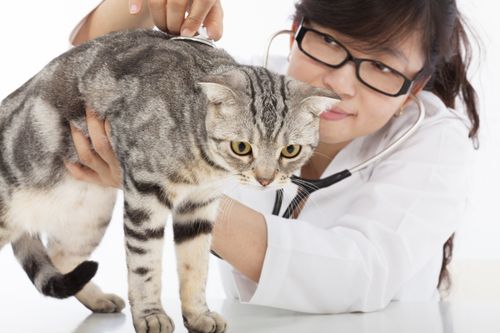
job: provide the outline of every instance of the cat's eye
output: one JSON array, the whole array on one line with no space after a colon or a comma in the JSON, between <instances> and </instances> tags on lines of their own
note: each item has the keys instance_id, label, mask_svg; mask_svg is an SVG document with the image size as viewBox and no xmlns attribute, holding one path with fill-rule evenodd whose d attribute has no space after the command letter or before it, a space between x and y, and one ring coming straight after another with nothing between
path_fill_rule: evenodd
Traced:
<instances>
[{"instance_id":1,"label":"cat's eye","mask_svg":"<svg viewBox=\"0 0 500 333\"><path fill-rule=\"evenodd\" d=\"M301 145L295 144L291 144L293 145L289 145L283 148L281 152L281 155L286 158L293 158L297 156L301 151Z\"/></svg>"},{"instance_id":2,"label":"cat's eye","mask_svg":"<svg viewBox=\"0 0 500 333\"><path fill-rule=\"evenodd\" d=\"M234 153L240 156L245 156L251 154L252 150L251 146L248 142L238 141L232 141L231 144L231 148Z\"/></svg>"}]
</instances>

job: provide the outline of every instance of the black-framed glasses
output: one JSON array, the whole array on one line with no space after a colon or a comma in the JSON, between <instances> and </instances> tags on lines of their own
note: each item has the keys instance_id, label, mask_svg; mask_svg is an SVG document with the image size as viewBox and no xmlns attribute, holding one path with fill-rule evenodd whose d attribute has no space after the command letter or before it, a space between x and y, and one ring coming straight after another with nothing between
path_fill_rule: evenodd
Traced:
<instances>
[{"instance_id":1,"label":"black-framed glasses","mask_svg":"<svg viewBox=\"0 0 500 333\"><path fill-rule=\"evenodd\" d=\"M344 45L331 36L311 28L305 27L302 21L295 35L295 39L300 50L306 55L316 61L332 68L340 68L349 61L353 61L356 69L356 76L363 84L376 91L385 95L395 97L406 94L409 90L419 74L412 80L396 70L376 60L363 58L357 58L352 55Z\"/></svg>"}]
</instances>

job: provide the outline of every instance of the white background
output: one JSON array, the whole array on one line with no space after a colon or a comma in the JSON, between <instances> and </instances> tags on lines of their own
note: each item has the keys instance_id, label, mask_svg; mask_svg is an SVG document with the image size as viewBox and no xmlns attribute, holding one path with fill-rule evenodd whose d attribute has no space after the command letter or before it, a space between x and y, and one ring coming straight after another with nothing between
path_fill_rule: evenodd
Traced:
<instances>
[{"instance_id":1,"label":"white background","mask_svg":"<svg viewBox=\"0 0 500 333\"><path fill-rule=\"evenodd\" d=\"M471 259L500 258L500 175L500 107L498 78L500 78L500 23L493 15L499 12L498 2L483 0L463 0L459 2L463 12L482 40L482 53L479 58L477 52L471 71L474 84L479 92L482 122L481 127L481 148L477 155L478 159L473 190L470 197L470 206L456 242L456 258L461 259ZM48 61L68 48L68 37L71 30L90 7L91 0L3 1L0 11L0 98L2 99L42 68ZM225 15L225 35L219 44L233 54L241 56L261 55L268 37L273 31L289 27L293 6L292 0L267 0L239 1L223 0ZM107 290L126 296L126 278L121 223L121 207L117 207L116 216L103 242L92 258L101 263L96 281ZM16 286L30 288L28 280L12 257L10 248L3 248L0 253L0 309L6 305L2 296L14 282ZM167 297L176 297L177 287L172 242L166 244L164 284ZM223 294L216 266L213 261L207 292L209 298L221 298ZM286 42L281 42L281 53L286 54Z\"/></svg>"}]
</instances>

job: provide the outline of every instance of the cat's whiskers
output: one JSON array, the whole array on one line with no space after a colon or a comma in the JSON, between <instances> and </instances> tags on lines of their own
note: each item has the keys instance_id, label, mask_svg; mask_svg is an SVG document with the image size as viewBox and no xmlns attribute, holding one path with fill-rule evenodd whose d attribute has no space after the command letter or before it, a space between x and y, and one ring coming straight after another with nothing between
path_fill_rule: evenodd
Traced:
<instances>
[{"instance_id":1,"label":"cat's whiskers","mask_svg":"<svg viewBox=\"0 0 500 333\"><path fill-rule=\"evenodd\" d=\"M315 201L314 202L313 198L306 193L300 190L298 190L296 194L296 196L301 200L298 202L302 202L302 200L306 201L307 198L308 205L310 202L310 204L315 206L314 209L319 209L319 207ZM320 189L318 187L313 184L306 182L300 179L296 179L295 181L300 185L302 184L306 184L316 189Z\"/></svg>"},{"instance_id":2,"label":"cat's whiskers","mask_svg":"<svg viewBox=\"0 0 500 333\"><path fill-rule=\"evenodd\" d=\"M315 185L312 183L305 180L296 178L295 181L298 185L302 185L304 187L310 187L314 189L314 190L318 190L320 188L316 185Z\"/></svg>"}]
</instances>

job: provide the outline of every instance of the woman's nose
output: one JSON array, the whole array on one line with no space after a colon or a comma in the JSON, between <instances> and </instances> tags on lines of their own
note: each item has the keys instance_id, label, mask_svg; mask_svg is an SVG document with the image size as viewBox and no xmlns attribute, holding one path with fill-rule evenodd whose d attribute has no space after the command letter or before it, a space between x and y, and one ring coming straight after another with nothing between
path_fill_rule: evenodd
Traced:
<instances>
[{"instance_id":1,"label":"woman's nose","mask_svg":"<svg viewBox=\"0 0 500 333\"><path fill-rule=\"evenodd\" d=\"M355 96L357 80L356 75L356 68L354 62L348 62L339 68L332 68L328 70L325 74L323 78L323 84L328 88L334 91L343 99L347 97L351 97Z\"/></svg>"}]
</instances>

